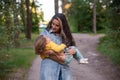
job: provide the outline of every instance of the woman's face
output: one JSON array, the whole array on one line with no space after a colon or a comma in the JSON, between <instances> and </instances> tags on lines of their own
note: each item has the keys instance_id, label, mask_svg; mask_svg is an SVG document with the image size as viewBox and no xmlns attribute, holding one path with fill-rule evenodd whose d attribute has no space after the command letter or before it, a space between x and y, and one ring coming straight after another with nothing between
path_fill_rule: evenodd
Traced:
<instances>
[{"instance_id":1,"label":"woman's face","mask_svg":"<svg viewBox=\"0 0 120 80\"><path fill-rule=\"evenodd\" d=\"M60 30L60 23L57 19L53 19L51 26L52 26L52 32L54 32L58 33Z\"/></svg>"}]
</instances>

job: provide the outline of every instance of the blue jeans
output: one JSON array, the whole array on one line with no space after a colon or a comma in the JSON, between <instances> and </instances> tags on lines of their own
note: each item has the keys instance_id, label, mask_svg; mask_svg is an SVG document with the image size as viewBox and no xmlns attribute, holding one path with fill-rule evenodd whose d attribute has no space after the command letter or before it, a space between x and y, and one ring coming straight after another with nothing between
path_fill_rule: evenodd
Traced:
<instances>
[{"instance_id":1,"label":"blue jeans","mask_svg":"<svg viewBox=\"0 0 120 80\"><path fill-rule=\"evenodd\" d=\"M76 60L80 60L80 59L84 58L80 51L79 51L77 47L73 46L70 46L77 51L75 52L77 53L73 54L73 56Z\"/></svg>"},{"instance_id":2,"label":"blue jeans","mask_svg":"<svg viewBox=\"0 0 120 80\"><path fill-rule=\"evenodd\" d=\"M76 53L72 55L68 54L70 53L65 53L66 57L65 63L63 64L69 64L72 59L75 58L76 60L80 60L80 59L84 58L80 51L79 51L77 47L73 46L71 46L71 48L76 50Z\"/></svg>"},{"instance_id":3,"label":"blue jeans","mask_svg":"<svg viewBox=\"0 0 120 80\"><path fill-rule=\"evenodd\" d=\"M72 77L71 71L69 66L67 65L63 65L56 62L48 58L44 59L41 61L40 75L40 80L73 80Z\"/></svg>"}]
</instances>

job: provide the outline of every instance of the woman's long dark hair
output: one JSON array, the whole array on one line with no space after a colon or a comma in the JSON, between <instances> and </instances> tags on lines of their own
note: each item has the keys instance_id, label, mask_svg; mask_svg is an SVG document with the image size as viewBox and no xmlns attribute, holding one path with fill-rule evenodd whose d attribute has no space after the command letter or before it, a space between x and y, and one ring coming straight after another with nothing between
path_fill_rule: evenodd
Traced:
<instances>
[{"instance_id":1,"label":"woman's long dark hair","mask_svg":"<svg viewBox=\"0 0 120 80\"><path fill-rule=\"evenodd\" d=\"M58 20L59 18L61 20L62 28L60 29L64 29L62 31L64 32L65 36L63 34L61 35L62 37L62 42L66 44L68 46L75 46L75 42L70 30L70 28L68 24L67 20L64 14L60 13L58 13L54 15L49 23L47 28L45 28L49 31L50 30L52 26L51 25L53 20L56 19Z\"/></svg>"}]
</instances>

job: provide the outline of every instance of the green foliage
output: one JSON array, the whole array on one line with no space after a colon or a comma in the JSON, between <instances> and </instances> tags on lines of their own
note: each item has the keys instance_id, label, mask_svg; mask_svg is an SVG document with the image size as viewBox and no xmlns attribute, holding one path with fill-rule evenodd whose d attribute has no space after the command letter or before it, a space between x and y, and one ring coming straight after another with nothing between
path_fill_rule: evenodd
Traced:
<instances>
[{"instance_id":1,"label":"green foliage","mask_svg":"<svg viewBox=\"0 0 120 80\"><path fill-rule=\"evenodd\" d=\"M32 26L32 32L39 32L39 25L40 21L43 21L43 15L37 14L37 16L34 12L33 14L32 17L33 15L32 20L32 24L33 28Z\"/></svg>"},{"instance_id":2,"label":"green foliage","mask_svg":"<svg viewBox=\"0 0 120 80\"><path fill-rule=\"evenodd\" d=\"M108 32L108 36L114 41L112 44L115 48L120 48L120 30L119 29L117 30L110 30L112 31Z\"/></svg>"},{"instance_id":3,"label":"green foliage","mask_svg":"<svg viewBox=\"0 0 120 80\"><path fill-rule=\"evenodd\" d=\"M32 61L35 57L36 55L34 53L33 45L34 39L40 34L32 34L32 40L29 40L25 39L24 34L21 34L20 36L20 40L21 44L20 48L9 48L9 50L8 50L4 48L3 47L0 51L0 78L4 78L7 77L5 76L11 73L14 73L14 71L20 68L25 69L25 70L29 69L30 66ZM5 79L1 79L3 80Z\"/></svg>"},{"instance_id":4,"label":"green foliage","mask_svg":"<svg viewBox=\"0 0 120 80\"><path fill-rule=\"evenodd\" d=\"M100 41L102 43L99 43L98 50L102 53L110 58L110 60L114 62L115 64L120 66L120 52L119 54L120 50L118 47L113 46L113 44L117 43L111 38L106 36L100 39Z\"/></svg>"},{"instance_id":5,"label":"green foliage","mask_svg":"<svg viewBox=\"0 0 120 80\"><path fill-rule=\"evenodd\" d=\"M76 21L76 20L73 19L75 18L71 19L68 15L69 22L68 20L70 27L71 30L74 34L74 32L78 32Z\"/></svg>"},{"instance_id":6,"label":"green foliage","mask_svg":"<svg viewBox=\"0 0 120 80\"><path fill-rule=\"evenodd\" d=\"M92 22L91 23L92 19L91 20L92 13L90 7L87 2L81 0L77 1L79 0L72 0L72 4L71 8L67 11L68 19L71 23L71 26L75 27L73 28L79 31L84 31L89 30L89 28L93 25L91 24Z\"/></svg>"},{"instance_id":7,"label":"green foliage","mask_svg":"<svg viewBox=\"0 0 120 80\"><path fill-rule=\"evenodd\" d=\"M4 27L0 26L0 50L4 48L8 48L7 47L8 42L7 44L8 41L7 40L8 36Z\"/></svg>"},{"instance_id":8,"label":"green foliage","mask_svg":"<svg viewBox=\"0 0 120 80\"><path fill-rule=\"evenodd\" d=\"M83 32L92 32L93 30L93 0L72 0L72 5L67 11L68 20L69 20L72 27L74 26L75 30ZM96 13L97 13L96 16L96 21L97 31L104 31L108 25L109 24L109 20L106 15L107 15L107 9L102 6L106 6L105 2L104 1L100 2L101 1L97 0L96 9L97 10ZM71 20L72 18L72 22Z\"/></svg>"},{"instance_id":9,"label":"green foliage","mask_svg":"<svg viewBox=\"0 0 120 80\"><path fill-rule=\"evenodd\" d=\"M39 32L39 26L40 22L44 21L43 18L43 12L42 11L38 12L37 11L38 6L40 8L41 5L39 4L40 5L36 4L37 2L38 1L34 1L32 4L32 6L35 11L36 12L32 12L32 32Z\"/></svg>"},{"instance_id":10,"label":"green foliage","mask_svg":"<svg viewBox=\"0 0 120 80\"><path fill-rule=\"evenodd\" d=\"M25 47L29 48L34 46L33 45L35 39L39 34L36 33L32 34L32 39L30 40L26 39L24 34L22 34L24 33L20 34L20 45L21 43L20 47L25 48L23 47L27 48Z\"/></svg>"},{"instance_id":11,"label":"green foliage","mask_svg":"<svg viewBox=\"0 0 120 80\"><path fill-rule=\"evenodd\" d=\"M120 9L119 4L120 6L120 1L118 2L117 0L113 0L113 4L112 2L110 6L109 5L110 8L109 9L110 15L108 16L112 19L110 19L110 23L111 25L109 27L108 36L114 40L116 42L112 45L115 46L113 47L120 48ZM117 2L119 3L116 3Z\"/></svg>"},{"instance_id":12,"label":"green foliage","mask_svg":"<svg viewBox=\"0 0 120 80\"><path fill-rule=\"evenodd\" d=\"M107 6L108 11L107 9L107 18L108 16L107 20L109 21L109 24L107 28L106 27L107 32L106 30L106 36L103 38L102 38L100 42L101 42L98 48L99 48L100 51L106 55L109 56L112 61L116 64L120 66L120 8L119 4L120 6L120 1L118 0L112 0L112 2L109 1L108 3L110 4Z\"/></svg>"},{"instance_id":13,"label":"green foliage","mask_svg":"<svg viewBox=\"0 0 120 80\"><path fill-rule=\"evenodd\" d=\"M9 51L4 50L4 48L1 52L0 50L0 78L4 77L8 74L14 72L14 69L23 68L27 69L27 67L28 69L31 64L31 62L35 56L34 53L33 49L31 48L12 48L14 49L10 49Z\"/></svg>"},{"instance_id":14,"label":"green foliage","mask_svg":"<svg viewBox=\"0 0 120 80\"><path fill-rule=\"evenodd\" d=\"M28 68L29 65L30 67L31 62L35 56L33 49L33 44L34 40L37 35L33 35L33 36L32 40L29 40L25 39L25 34L21 34L20 33L22 29L23 32L27 31L25 30L26 22L26 11L25 13L26 8L25 4L25 0L22 0L17 3L14 3L15 0L1 0L0 3L0 80L9 80L7 79L3 79L5 76L12 72L14 72L14 69L23 68ZM36 27L38 28L39 21L42 20L43 15L36 13L31 12L33 13L33 18L32 16L33 21L32 22L34 30L32 31L37 31ZM20 41L20 46L17 48L15 48L16 39L19 43ZM19 39L19 34L20 34L20 38ZM21 4L22 2L22 6Z\"/></svg>"}]
</instances>

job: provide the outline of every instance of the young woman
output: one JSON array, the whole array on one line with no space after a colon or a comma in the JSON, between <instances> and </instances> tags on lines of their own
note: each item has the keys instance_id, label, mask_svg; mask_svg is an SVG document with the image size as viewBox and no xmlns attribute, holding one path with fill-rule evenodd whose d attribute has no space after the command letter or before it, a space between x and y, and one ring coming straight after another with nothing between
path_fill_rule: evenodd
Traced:
<instances>
[{"instance_id":1,"label":"young woman","mask_svg":"<svg viewBox=\"0 0 120 80\"><path fill-rule=\"evenodd\" d=\"M44 52L41 55L41 57L43 57L41 64L40 75L40 80L73 80L72 77L72 76L69 65L65 64L60 64L59 61L60 61L56 56L56 60L55 58L55 55L49 55L49 58L48 55L45 54L47 53L51 54L56 52L53 52L55 51L49 50ZM65 43L63 44L67 45L67 47L71 46L75 46L75 43L70 30L68 23L64 14L60 13L58 13L54 15L49 23L47 27L41 34L41 35L45 35L51 39L51 40L57 44ZM75 54L76 51L73 49L69 49L68 52L70 54Z\"/></svg>"}]
</instances>

